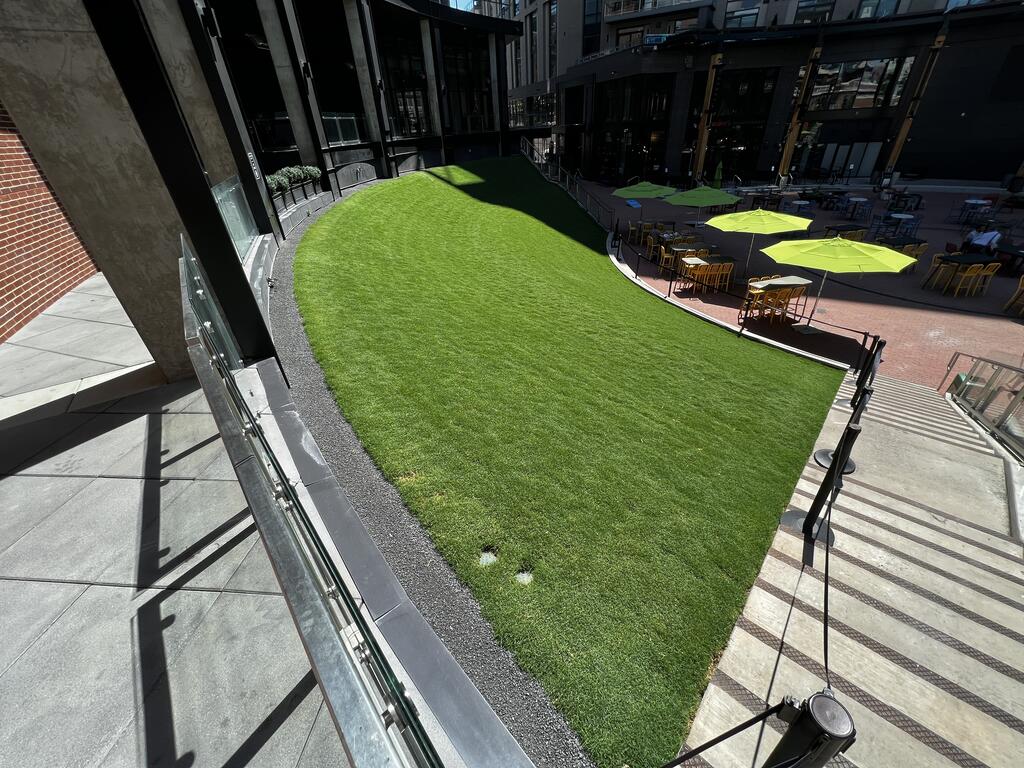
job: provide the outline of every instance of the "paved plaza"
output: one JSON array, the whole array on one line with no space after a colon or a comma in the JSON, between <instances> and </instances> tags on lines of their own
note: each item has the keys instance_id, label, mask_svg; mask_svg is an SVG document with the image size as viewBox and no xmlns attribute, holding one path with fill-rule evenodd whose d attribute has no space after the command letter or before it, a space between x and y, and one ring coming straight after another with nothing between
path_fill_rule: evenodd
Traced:
<instances>
[{"instance_id":1,"label":"paved plaza","mask_svg":"<svg viewBox=\"0 0 1024 768\"><path fill-rule=\"evenodd\" d=\"M968 228L945 221L951 208L969 195L944 192L925 193L926 208L915 213L922 218L917 236L929 243L928 253L914 271L903 274L830 274L814 319L823 333L811 337L798 334L785 324L750 321L745 326L749 331L818 354L848 363L856 363L864 330L888 340L885 371L888 376L937 388L953 352L960 351L1020 364L1024 347L1024 321L1001 311L1018 286L1018 276L999 273L984 296L956 296L921 287L933 253L943 251L947 242L959 244ZM699 293L671 284L672 300L735 326L746 280L744 268L750 243L750 234L722 232L706 225L697 229L705 240L737 260L731 293ZM797 275L813 279L808 289L808 312L820 281L820 272L778 264L759 250L779 240L776 236L755 236L749 275ZM643 200L643 218L682 222L694 219L695 209L675 207L660 200ZM626 221L639 218L636 211L611 194L611 188L587 184L602 201L613 207L625 231ZM808 238L823 237L826 224L851 223L835 212L812 209ZM668 275L659 275L658 265L639 259L642 280L664 296L670 291ZM634 248L624 245L623 258L631 273L638 263Z\"/></svg>"},{"instance_id":2,"label":"paved plaza","mask_svg":"<svg viewBox=\"0 0 1024 768\"><path fill-rule=\"evenodd\" d=\"M47 768L60 765L105 766L345 766L342 749L202 392L192 380L3 432L0 461L0 637L0 765Z\"/></svg>"}]
</instances>

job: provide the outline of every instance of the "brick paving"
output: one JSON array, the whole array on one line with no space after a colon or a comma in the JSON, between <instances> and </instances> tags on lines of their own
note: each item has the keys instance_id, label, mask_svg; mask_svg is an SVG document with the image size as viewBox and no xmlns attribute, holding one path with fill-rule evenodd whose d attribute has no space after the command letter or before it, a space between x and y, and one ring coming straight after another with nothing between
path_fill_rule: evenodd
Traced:
<instances>
[{"instance_id":1,"label":"brick paving","mask_svg":"<svg viewBox=\"0 0 1024 768\"><path fill-rule=\"evenodd\" d=\"M926 194L918 236L929 243L928 253L912 274L829 275L814 321L825 333L814 336L802 335L779 323L749 321L747 329L799 348L846 362L855 362L864 330L888 340L885 371L888 376L937 387L954 352L961 351L1020 364L1024 347L1024 321L1002 314L1002 308L1019 283L1017 275L997 274L985 296L956 297L920 287L934 252L942 251L947 242L961 242L964 227L944 221L950 208L972 194L939 192ZM735 326L741 298L721 293L696 294L672 284L672 299ZM798 275L810 278L808 311L818 288L821 273L778 264L758 250L779 240L774 236L756 236L750 271L750 275ZM745 287L742 271L750 241L750 235L721 232L709 226L698 229L706 241L718 245L722 253L737 257L737 283L731 291L742 293ZM693 218L694 209L674 207L659 200L646 200L642 208L643 218L682 222ZM624 229L629 218L638 218L637 211L611 195L611 189L590 183L588 187L616 211ZM827 223L850 223L833 212L814 208L809 237L822 237ZM669 291L669 279L658 276L657 266L640 260L640 278L664 295ZM624 247L623 258L632 269L636 264L636 256ZM876 203L876 213L884 209L881 203ZM1009 218L1024 219L1024 212ZM859 193L873 199L871 191ZM825 324L856 330L843 330Z\"/></svg>"}]
</instances>

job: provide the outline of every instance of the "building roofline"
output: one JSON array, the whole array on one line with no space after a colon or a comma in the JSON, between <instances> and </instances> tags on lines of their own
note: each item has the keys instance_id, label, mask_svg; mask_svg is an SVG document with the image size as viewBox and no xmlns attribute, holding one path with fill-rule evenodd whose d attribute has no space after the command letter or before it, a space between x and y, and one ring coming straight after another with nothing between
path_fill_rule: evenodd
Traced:
<instances>
[{"instance_id":1,"label":"building roofline","mask_svg":"<svg viewBox=\"0 0 1024 768\"><path fill-rule=\"evenodd\" d=\"M447 6L433 0L382 0L382 1L399 8L413 12L420 16L434 19L438 21L494 33L518 36L522 36L522 23L517 21L482 15Z\"/></svg>"}]
</instances>

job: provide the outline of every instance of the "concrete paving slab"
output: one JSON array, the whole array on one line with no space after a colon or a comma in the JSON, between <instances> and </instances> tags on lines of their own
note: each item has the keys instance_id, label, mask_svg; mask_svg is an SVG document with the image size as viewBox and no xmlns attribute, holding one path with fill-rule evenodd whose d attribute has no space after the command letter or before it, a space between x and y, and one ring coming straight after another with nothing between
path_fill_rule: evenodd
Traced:
<instances>
[{"instance_id":1,"label":"concrete paving slab","mask_svg":"<svg viewBox=\"0 0 1024 768\"><path fill-rule=\"evenodd\" d=\"M10 473L17 467L23 465L28 460L56 442L86 424L95 417L91 414L67 414L62 416L22 425L3 430L0 434L0 474Z\"/></svg>"},{"instance_id":2,"label":"concrete paving slab","mask_svg":"<svg viewBox=\"0 0 1024 768\"><path fill-rule=\"evenodd\" d=\"M160 505L162 498L174 497L187 483L175 480L155 488L139 479L129 478L98 478L6 549L0 556L0 575L8 577L35 578L54 578L68 580L95 580L114 563L123 563L130 572L138 546L140 512L148 505ZM134 574L129 572L126 578L116 580L135 584Z\"/></svg>"},{"instance_id":3,"label":"concrete paving slab","mask_svg":"<svg viewBox=\"0 0 1024 768\"><path fill-rule=\"evenodd\" d=\"M225 590L253 591L280 594L281 590L261 539L256 535L252 546L239 566L225 586Z\"/></svg>"},{"instance_id":4,"label":"concrete paving slab","mask_svg":"<svg viewBox=\"0 0 1024 768\"><path fill-rule=\"evenodd\" d=\"M53 352L6 343L0 346L0 396L11 396L52 385L89 377L116 370L121 366L117 364L79 358Z\"/></svg>"},{"instance_id":5,"label":"concrete paving slab","mask_svg":"<svg viewBox=\"0 0 1024 768\"><path fill-rule=\"evenodd\" d=\"M71 292L59 299L46 310L47 315L85 320L101 323L111 323L131 326L132 324L120 303L115 297L99 296L86 293Z\"/></svg>"},{"instance_id":6,"label":"concrete paving slab","mask_svg":"<svg viewBox=\"0 0 1024 768\"><path fill-rule=\"evenodd\" d=\"M192 766L295 766L311 731L322 700L282 597L222 593L157 687L143 700L142 713L118 741L150 748L153 737L145 718L158 711L164 719L162 755L172 754L181 759L188 755ZM136 765L123 757L147 750L118 744L100 766ZM259 672L252 672L254 659L259 659ZM238 674L241 669L251 670L249 674Z\"/></svg>"},{"instance_id":7,"label":"concrete paving slab","mask_svg":"<svg viewBox=\"0 0 1024 768\"><path fill-rule=\"evenodd\" d=\"M105 469L106 474L131 476L196 478L220 453L225 451L212 416L207 414L147 414L141 417L147 425L146 438L123 453ZM97 418L128 418L132 417L103 414ZM158 443L159 453L153 452Z\"/></svg>"},{"instance_id":8,"label":"concrete paving slab","mask_svg":"<svg viewBox=\"0 0 1024 768\"><path fill-rule=\"evenodd\" d=\"M95 295L108 296L112 297L115 295L104 274L100 272L88 278L73 289L72 292L77 293L86 293Z\"/></svg>"},{"instance_id":9,"label":"concrete paving slab","mask_svg":"<svg viewBox=\"0 0 1024 768\"><path fill-rule=\"evenodd\" d=\"M100 410L110 413L210 413L209 408L197 380L187 379L96 406L95 410Z\"/></svg>"},{"instance_id":10,"label":"concrete paving slab","mask_svg":"<svg viewBox=\"0 0 1024 768\"><path fill-rule=\"evenodd\" d=\"M200 591L143 592L119 587L92 586L0 678L0 764L30 768L51 768L58 765L89 765L94 757L106 753L135 715L136 701L156 689L168 666L200 624L219 595ZM148 715L154 737L172 727L153 699Z\"/></svg>"},{"instance_id":11,"label":"concrete paving slab","mask_svg":"<svg viewBox=\"0 0 1024 768\"><path fill-rule=\"evenodd\" d=\"M4 641L0 645L0 677L15 662L86 589L88 585L24 581L0 580L0 634Z\"/></svg>"},{"instance_id":12,"label":"concrete paving slab","mask_svg":"<svg viewBox=\"0 0 1024 768\"><path fill-rule=\"evenodd\" d=\"M316 716L313 726L298 762L294 768L350 768L351 764L348 760L336 728L326 707L322 703Z\"/></svg>"},{"instance_id":13,"label":"concrete paving slab","mask_svg":"<svg viewBox=\"0 0 1024 768\"><path fill-rule=\"evenodd\" d=\"M151 356L135 329L131 326L108 323L98 324L92 321L76 319L59 328L38 334L16 344L26 347L121 366L131 366L151 360Z\"/></svg>"},{"instance_id":14,"label":"concrete paving slab","mask_svg":"<svg viewBox=\"0 0 1024 768\"><path fill-rule=\"evenodd\" d=\"M69 477L31 477L7 476L0 479L0 554L33 528L55 512L90 482L89 478Z\"/></svg>"},{"instance_id":15,"label":"concrete paving slab","mask_svg":"<svg viewBox=\"0 0 1024 768\"><path fill-rule=\"evenodd\" d=\"M122 456L138 447L142 447L150 433L150 426L146 415L116 414L82 414L80 418L87 419L84 424L30 458L16 469L21 474L47 474L69 476L73 475L97 477ZM133 472L125 471L122 476L138 476Z\"/></svg>"},{"instance_id":16,"label":"concrete paving slab","mask_svg":"<svg viewBox=\"0 0 1024 768\"><path fill-rule=\"evenodd\" d=\"M29 322L10 337L7 341L15 344L19 344L38 335L62 328L78 322L75 318L64 317L53 315L49 315L44 312Z\"/></svg>"}]
</instances>

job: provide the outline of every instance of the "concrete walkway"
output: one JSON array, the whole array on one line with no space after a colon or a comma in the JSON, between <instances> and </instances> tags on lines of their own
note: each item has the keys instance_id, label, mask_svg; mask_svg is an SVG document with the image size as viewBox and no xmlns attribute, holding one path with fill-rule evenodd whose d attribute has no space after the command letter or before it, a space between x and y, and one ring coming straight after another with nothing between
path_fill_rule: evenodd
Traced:
<instances>
[{"instance_id":1,"label":"concrete walkway","mask_svg":"<svg viewBox=\"0 0 1024 768\"><path fill-rule=\"evenodd\" d=\"M1021 543L1011 538L1003 462L945 400L927 387L879 377L854 455L858 465L833 510L830 603L832 688L854 717L860 738L834 765L887 768L894 766L1019 766L1024 752L1024 560ZM714 671L687 741L695 747L790 694L802 699L824 687L822 632L824 550L822 544L807 552L798 528L824 472L809 461L722 658ZM782 724L774 720L713 748L688 765L760 766L778 739ZM845 404L854 387L847 381L830 413L816 447L832 447L850 415Z\"/></svg>"},{"instance_id":2,"label":"concrete walkway","mask_svg":"<svg viewBox=\"0 0 1024 768\"><path fill-rule=\"evenodd\" d=\"M22 768L64 766L283 766L305 768L346 765L344 753L317 686L201 390L193 381L167 386L115 402L0 431L0 699L0 765Z\"/></svg>"},{"instance_id":3,"label":"concrete walkway","mask_svg":"<svg viewBox=\"0 0 1024 768\"><path fill-rule=\"evenodd\" d=\"M0 346L0 399L40 389L106 374L115 375L125 369L152 362L152 357L102 273L89 278L54 303Z\"/></svg>"}]
</instances>

